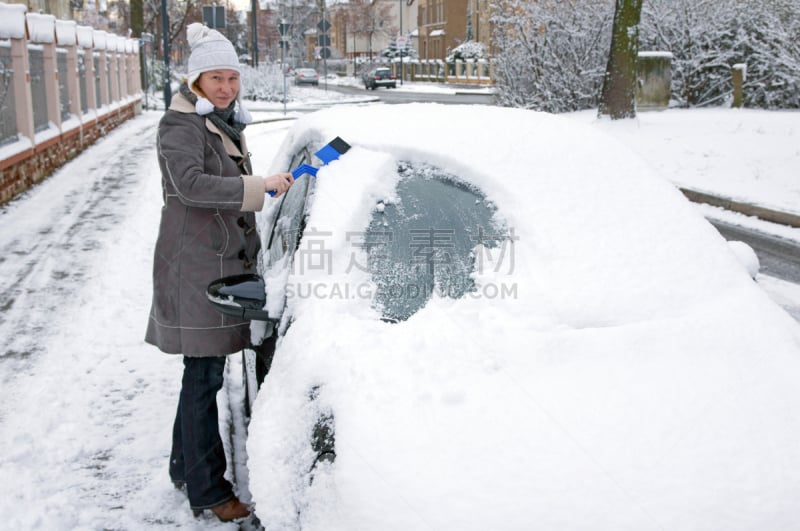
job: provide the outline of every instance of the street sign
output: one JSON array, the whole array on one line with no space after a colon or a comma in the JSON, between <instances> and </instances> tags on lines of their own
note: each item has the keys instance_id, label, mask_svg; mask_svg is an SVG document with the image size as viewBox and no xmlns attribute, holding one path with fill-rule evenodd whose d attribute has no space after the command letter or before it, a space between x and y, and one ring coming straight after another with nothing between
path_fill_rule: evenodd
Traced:
<instances>
[{"instance_id":1,"label":"street sign","mask_svg":"<svg viewBox=\"0 0 800 531\"><path fill-rule=\"evenodd\" d=\"M213 29L221 29L225 28L225 7L213 5L211 6L205 5L207 6L203 6L203 20L204 24Z\"/></svg>"},{"instance_id":2,"label":"street sign","mask_svg":"<svg viewBox=\"0 0 800 531\"><path fill-rule=\"evenodd\" d=\"M320 57L324 59L328 59L331 57L331 53L330 48L326 47L322 47L319 53Z\"/></svg>"},{"instance_id":3,"label":"street sign","mask_svg":"<svg viewBox=\"0 0 800 531\"><path fill-rule=\"evenodd\" d=\"M289 42L284 40L280 40L279 43L280 48L287 50L290 48L290 44Z\"/></svg>"},{"instance_id":4,"label":"street sign","mask_svg":"<svg viewBox=\"0 0 800 531\"><path fill-rule=\"evenodd\" d=\"M290 26L291 25L287 23L282 21L278 26L278 29L280 36L284 37L288 34Z\"/></svg>"},{"instance_id":5,"label":"street sign","mask_svg":"<svg viewBox=\"0 0 800 531\"><path fill-rule=\"evenodd\" d=\"M331 24L325 19L322 19L318 24L317 26L319 30L323 33L327 33L330 28L331 28Z\"/></svg>"},{"instance_id":6,"label":"street sign","mask_svg":"<svg viewBox=\"0 0 800 531\"><path fill-rule=\"evenodd\" d=\"M318 45L321 46L325 47L330 46L331 43L330 36L326 34L321 34L317 36Z\"/></svg>"}]
</instances>

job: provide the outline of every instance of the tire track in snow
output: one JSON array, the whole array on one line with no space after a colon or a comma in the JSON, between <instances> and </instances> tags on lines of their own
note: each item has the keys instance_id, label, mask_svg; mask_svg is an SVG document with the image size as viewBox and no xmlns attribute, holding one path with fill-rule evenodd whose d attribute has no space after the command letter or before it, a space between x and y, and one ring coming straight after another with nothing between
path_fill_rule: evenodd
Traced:
<instances>
[{"instance_id":1,"label":"tire track in snow","mask_svg":"<svg viewBox=\"0 0 800 531\"><path fill-rule=\"evenodd\" d=\"M130 122L66 166L60 173L0 211L2 256L0 272L7 281L0 288L0 305L5 306L0 324L3 349L0 364L0 429L6 436L0 440L0 470L16 481L0 484L0 512L10 529L77 529L237 529L236 524L222 524L211 518L194 519L185 496L172 488L167 476L167 458L182 366L180 356L166 356L142 342L150 300L152 256L161 208L159 177L154 142L157 117L145 116ZM233 455L234 465L246 491L246 455ZM253 137L273 144L273 135L260 136L256 127ZM230 434L242 449L244 432Z\"/></svg>"},{"instance_id":2,"label":"tire track in snow","mask_svg":"<svg viewBox=\"0 0 800 531\"><path fill-rule=\"evenodd\" d=\"M3 384L9 376L25 368L40 346L42 339L49 334L49 325L86 279L87 254L99 250L103 244L103 236L117 220L118 214L134 197L131 189L125 183L130 174L153 149L155 138L155 123L151 120L129 124L136 134L125 136L134 143L121 147L115 139L119 137L116 129L96 145L87 149L84 155L67 164L50 177L3 208L0 217L4 229L0 241L3 251L0 263L0 278L5 279L0 288L0 342L0 372ZM10 358L17 358L13 368L6 367ZM108 164L98 164L105 159Z\"/></svg>"}]
</instances>

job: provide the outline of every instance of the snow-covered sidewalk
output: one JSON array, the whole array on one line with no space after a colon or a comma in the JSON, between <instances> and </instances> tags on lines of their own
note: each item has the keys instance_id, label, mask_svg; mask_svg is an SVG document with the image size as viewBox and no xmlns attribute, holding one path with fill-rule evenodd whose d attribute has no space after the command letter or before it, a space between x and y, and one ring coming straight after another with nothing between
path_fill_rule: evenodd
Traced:
<instances>
[{"instance_id":1,"label":"snow-covered sidewalk","mask_svg":"<svg viewBox=\"0 0 800 531\"><path fill-rule=\"evenodd\" d=\"M173 489L167 477L167 457L182 368L180 357L163 355L142 341L151 295L152 250L160 213L160 182L154 146L156 124L162 113L148 112L117 129L40 185L1 210L3 258L0 269L4 279L0 333L2 340L0 407L0 465L4 480L0 489L0 511L5 529L157 529L198 526L183 495ZM236 528L201 520L202 527Z\"/></svg>"}]
</instances>

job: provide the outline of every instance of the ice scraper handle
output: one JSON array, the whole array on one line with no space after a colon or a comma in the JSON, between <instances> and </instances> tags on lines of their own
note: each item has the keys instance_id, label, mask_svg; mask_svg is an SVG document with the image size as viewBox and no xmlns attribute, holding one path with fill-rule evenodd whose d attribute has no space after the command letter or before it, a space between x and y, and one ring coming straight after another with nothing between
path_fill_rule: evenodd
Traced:
<instances>
[{"instance_id":1,"label":"ice scraper handle","mask_svg":"<svg viewBox=\"0 0 800 531\"><path fill-rule=\"evenodd\" d=\"M302 164L290 172L295 180L307 173L310 175L315 177L318 171L318 169L314 167L307 164ZM274 197L276 195L276 191L273 190L268 192L269 195Z\"/></svg>"},{"instance_id":2,"label":"ice scraper handle","mask_svg":"<svg viewBox=\"0 0 800 531\"><path fill-rule=\"evenodd\" d=\"M315 153L318 158L323 161L323 165L327 164L332 161L337 159L352 147L338 136ZM304 163L290 172L295 180L307 173L315 178L319 169L312 166ZM271 196L275 196L276 191L271 191L267 193Z\"/></svg>"}]
</instances>

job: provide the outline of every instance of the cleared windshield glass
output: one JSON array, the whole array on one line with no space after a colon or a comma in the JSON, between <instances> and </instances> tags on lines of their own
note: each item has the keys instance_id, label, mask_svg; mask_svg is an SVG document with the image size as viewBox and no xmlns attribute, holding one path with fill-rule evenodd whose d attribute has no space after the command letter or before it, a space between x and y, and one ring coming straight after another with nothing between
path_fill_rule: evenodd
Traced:
<instances>
[{"instance_id":1,"label":"cleared windshield glass","mask_svg":"<svg viewBox=\"0 0 800 531\"><path fill-rule=\"evenodd\" d=\"M480 191L469 187L457 178L433 166L402 163L397 167L402 179L397 188L398 202L379 205L373 216L364 242L369 258L369 268L377 287L375 302L387 320L405 320L425 305L434 291L445 297L460 298L475 287L470 275L474 268L473 250L479 244L492 248L507 237L507 231L495 216L496 210Z\"/></svg>"}]
</instances>

